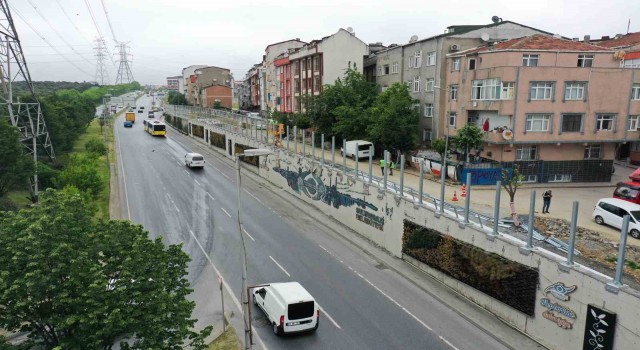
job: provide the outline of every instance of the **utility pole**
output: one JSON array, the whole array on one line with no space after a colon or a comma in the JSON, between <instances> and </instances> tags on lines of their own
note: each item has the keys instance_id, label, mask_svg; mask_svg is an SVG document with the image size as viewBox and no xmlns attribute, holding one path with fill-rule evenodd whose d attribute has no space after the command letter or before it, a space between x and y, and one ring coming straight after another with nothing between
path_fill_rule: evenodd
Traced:
<instances>
[{"instance_id":1,"label":"utility pole","mask_svg":"<svg viewBox=\"0 0 640 350\"><path fill-rule=\"evenodd\" d=\"M115 85L130 83L134 81L133 75L131 69L129 65L129 56L132 56L127 51L129 48L128 43L120 42L117 47L119 50L119 55L120 59L119 64Z\"/></svg>"},{"instance_id":2,"label":"utility pole","mask_svg":"<svg viewBox=\"0 0 640 350\"><path fill-rule=\"evenodd\" d=\"M0 94L0 111L5 109L6 113L0 112L0 118L9 115L11 124L19 130L21 142L28 154L33 156L36 171L30 179L31 187L31 196L34 203L38 201L38 181L37 172L38 148L43 149L50 159L55 160L55 155L51 140L45 123L40 104L36 97L16 28L13 21L7 0L0 0L0 84L2 88ZM17 80L26 82L33 102L23 103L13 97L12 82Z\"/></svg>"},{"instance_id":3,"label":"utility pole","mask_svg":"<svg viewBox=\"0 0 640 350\"><path fill-rule=\"evenodd\" d=\"M95 78L96 82L102 85L109 85L109 80L108 73L106 69L106 61L107 53L106 45L104 39L100 37L95 39L96 46L94 48L96 60L96 69Z\"/></svg>"}]
</instances>

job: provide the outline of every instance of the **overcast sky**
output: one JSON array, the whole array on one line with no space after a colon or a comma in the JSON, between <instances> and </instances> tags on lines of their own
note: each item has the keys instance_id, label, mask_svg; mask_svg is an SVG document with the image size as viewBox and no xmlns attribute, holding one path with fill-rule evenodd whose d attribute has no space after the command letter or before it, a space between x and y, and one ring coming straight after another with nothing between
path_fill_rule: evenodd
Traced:
<instances>
[{"instance_id":1,"label":"overcast sky","mask_svg":"<svg viewBox=\"0 0 640 350\"><path fill-rule=\"evenodd\" d=\"M640 2L636 0L493 0L489 1L467 0L422 1L414 0L299 0L295 1L253 0L9 0L13 17L33 80L95 81L96 67L92 41L102 32L116 65L118 59L114 40L129 42L134 78L142 84L165 84L167 76L179 75L182 68L194 64L214 65L231 69L236 79L242 79L249 68L260 61L268 44L295 38L308 41L335 33L340 27L352 27L359 38L367 43L378 42L404 44L413 34L421 38L441 34L448 25L472 24L476 25L489 24L493 16L569 37L582 37L588 33L593 38L627 32L628 22L631 18L630 32L640 31ZM107 59L110 83L115 81L116 69L112 59ZM103 6L104 2L113 26L112 35ZM91 7L97 27L92 19L87 4Z\"/></svg>"}]
</instances>

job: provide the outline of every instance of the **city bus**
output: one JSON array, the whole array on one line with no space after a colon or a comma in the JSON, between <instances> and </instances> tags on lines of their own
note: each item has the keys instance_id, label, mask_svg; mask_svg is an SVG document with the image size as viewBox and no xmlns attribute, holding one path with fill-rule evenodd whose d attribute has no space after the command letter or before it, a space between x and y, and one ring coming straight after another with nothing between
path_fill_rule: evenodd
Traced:
<instances>
[{"instance_id":1,"label":"city bus","mask_svg":"<svg viewBox=\"0 0 640 350\"><path fill-rule=\"evenodd\" d=\"M166 124L157 120L148 120L148 119L143 122L145 131L154 136L165 136L166 134Z\"/></svg>"}]
</instances>

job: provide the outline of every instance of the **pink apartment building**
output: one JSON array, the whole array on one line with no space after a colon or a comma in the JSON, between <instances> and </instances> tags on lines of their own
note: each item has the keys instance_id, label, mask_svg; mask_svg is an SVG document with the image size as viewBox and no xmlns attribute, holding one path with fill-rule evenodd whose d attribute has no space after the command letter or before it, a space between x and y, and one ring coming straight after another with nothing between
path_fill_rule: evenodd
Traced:
<instances>
[{"instance_id":1,"label":"pink apartment building","mask_svg":"<svg viewBox=\"0 0 640 350\"><path fill-rule=\"evenodd\" d=\"M638 144L640 116L640 69L621 66L621 57L610 48L539 34L488 45L448 55L446 84L448 93L445 101L448 109L445 134L455 136L456 130L471 122L485 130L484 148L473 153L479 159L508 166L519 164L527 182L586 182L609 181L614 158L621 145ZM631 157L640 159L640 149L636 147L625 147L630 149Z\"/></svg>"}]
</instances>

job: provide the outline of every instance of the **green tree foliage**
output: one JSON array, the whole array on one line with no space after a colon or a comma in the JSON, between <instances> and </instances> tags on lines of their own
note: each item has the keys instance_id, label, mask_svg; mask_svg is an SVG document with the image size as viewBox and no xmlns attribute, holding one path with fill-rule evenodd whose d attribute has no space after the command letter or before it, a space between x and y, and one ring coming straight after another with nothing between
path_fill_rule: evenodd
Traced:
<instances>
[{"instance_id":1,"label":"green tree foliage","mask_svg":"<svg viewBox=\"0 0 640 350\"><path fill-rule=\"evenodd\" d=\"M404 153L415 148L417 144L418 135L417 134L419 119L419 113L415 106L415 101L410 95L406 84L395 83L385 91L377 97L375 103L369 112L371 116L369 125L367 129L370 138L379 142L388 150L397 151Z\"/></svg>"},{"instance_id":2,"label":"green tree foliage","mask_svg":"<svg viewBox=\"0 0 640 350\"><path fill-rule=\"evenodd\" d=\"M176 91L169 91L168 94L168 103L174 105L187 105L188 103L184 94L180 93Z\"/></svg>"},{"instance_id":3,"label":"green tree foliage","mask_svg":"<svg viewBox=\"0 0 640 350\"><path fill-rule=\"evenodd\" d=\"M57 184L60 189L69 186L74 187L93 196L99 194L102 189L102 181L96 165L97 159L93 157L85 156L78 154L74 154L69 157L69 162L61 172L57 180Z\"/></svg>"},{"instance_id":4,"label":"green tree foliage","mask_svg":"<svg viewBox=\"0 0 640 350\"><path fill-rule=\"evenodd\" d=\"M108 154L107 153L107 149L105 144L99 139L94 137L90 139L85 143L85 149L90 153L97 157Z\"/></svg>"},{"instance_id":5,"label":"green tree foliage","mask_svg":"<svg viewBox=\"0 0 640 350\"><path fill-rule=\"evenodd\" d=\"M24 148L20 142L20 135L17 129L10 124L8 118L0 118L0 198L10 190L16 189L22 187L26 187L30 178L34 173L34 163L32 159L24 154Z\"/></svg>"},{"instance_id":6,"label":"green tree foliage","mask_svg":"<svg viewBox=\"0 0 640 350\"><path fill-rule=\"evenodd\" d=\"M31 83L37 96L42 96L52 94L59 90L68 89L76 90L82 92L98 86L97 84L90 82L70 82L36 81ZM12 82L13 93L17 95L30 94L30 91L25 81Z\"/></svg>"},{"instance_id":7,"label":"green tree foliage","mask_svg":"<svg viewBox=\"0 0 640 350\"><path fill-rule=\"evenodd\" d=\"M432 141L432 148L439 154L441 159L444 160L445 158L446 145L446 141L442 139L437 139Z\"/></svg>"},{"instance_id":8,"label":"green tree foliage","mask_svg":"<svg viewBox=\"0 0 640 350\"><path fill-rule=\"evenodd\" d=\"M484 135L483 130L479 127L473 124L467 124L458 130L453 142L456 147L465 153L465 161L470 150L474 149L478 149L482 146Z\"/></svg>"},{"instance_id":9,"label":"green tree foliage","mask_svg":"<svg viewBox=\"0 0 640 350\"><path fill-rule=\"evenodd\" d=\"M517 214L515 208L515 204L514 202L516 193L518 188L522 186L524 180L524 176L520 172L519 167L517 164L509 171L503 168L501 173L502 177L502 186L508 194L510 199L510 203L511 215L515 225L520 227L520 222Z\"/></svg>"},{"instance_id":10,"label":"green tree foliage","mask_svg":"<svg viewBox=\"0 0 640 350\"><path fill-rule=\"evenodd\" d=\"M91 213L77 190L56 191L51 189L42 193L40 206L17 212L0 212L0 306L0 329L29 332L29 346L47 349L111 349L115 342L124 339L120 344L122 349L205 349L204 339L211 331L210 327L198 333L191 330L196 321L190 317L196 304L185 297L192 292L185 275L189 258L177 245L164 246L161 239L151 240L141 226L125 221L93 221Z\"/></svg>"}]
</instances>

